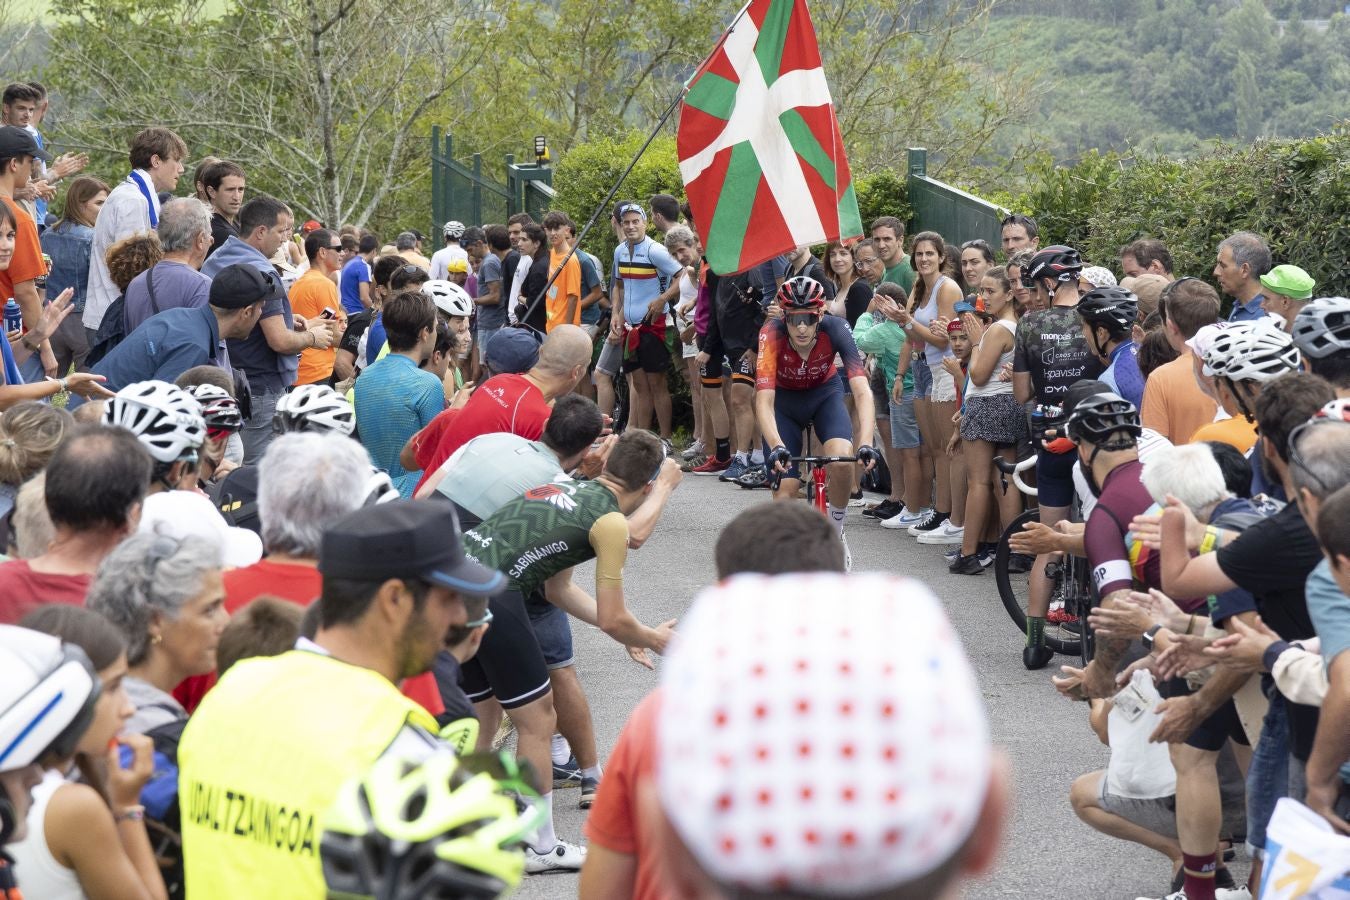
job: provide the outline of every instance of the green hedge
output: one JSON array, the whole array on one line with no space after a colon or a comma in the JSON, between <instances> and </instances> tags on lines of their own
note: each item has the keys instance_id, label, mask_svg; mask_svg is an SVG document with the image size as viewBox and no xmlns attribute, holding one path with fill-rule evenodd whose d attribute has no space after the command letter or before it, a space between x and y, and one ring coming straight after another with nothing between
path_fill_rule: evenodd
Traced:
<instances>
[{"instance_id":1,"label":"green hedge","mask_svg":"<svg viewBox=\"0 0 1350 900\"><path fill-rule=\"evenodd\" d=\"M1042 229L1042 244L1063 242L1077 247L1090 262L1115 267L1119 247L1145 235L1164 241L1172 253L1177 274L1210 278L1218 243L1236 230L1254 230L1268 239L1276 263L1301 265L1318 281L1316 295L1350 295L1350 130L1342 127L1330 134L1310 139L1256 142L1250 145L1216 145L1186 160L1150 155L1131 159L1093 154L1073 167L1034 170L1032 187L1018 198L1016 207L1034 213Z\"/></svg>"}]
</instances>

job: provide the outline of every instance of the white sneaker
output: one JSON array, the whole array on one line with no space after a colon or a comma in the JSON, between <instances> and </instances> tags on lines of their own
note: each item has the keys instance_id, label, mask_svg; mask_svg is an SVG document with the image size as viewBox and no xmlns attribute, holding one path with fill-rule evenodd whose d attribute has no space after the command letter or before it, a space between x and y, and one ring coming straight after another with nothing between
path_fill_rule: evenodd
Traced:
<instances>
[{"instance_id":1,"label":"white sneaker","mask_svg":"<svg viewBox=\"0 0 1350 900\"><path fill-rule=\"evenodd\" d=\"M941 525L930 531L920 532L917 536L917 542L921 544L959 544L963 541L964 531L963 526L954 526L948 521L944 521Z\"/></svg>"},{"instance_id":2,"label":"white sneaker","mask_svg":"<svg viewBox=\"0 0 1350 900\"><path fill-rule=\"evenodd\" d=\"M912 512L906 507L902 507L901 512L891 518L880 521L881 527L894 530L907 530L912 526L924 520L931 513L931 509L923 509L917 512Z\"/></svg>"},{"instance_id":3,"label":"white sneaker","mask_svg":"<svg viewBox=\"0 0 1350 900\"><path fill-rule=\"evenodd\" d=\"M545 853L539 853L527 844L525 848L525 874L537 874L553 872L579 871L586 860L586 848L560 840L552 850Z\"/></svg>"},{"instance_id":4,"label":"white sneaker","mask_svg":"<svg viewBox=\"0 0 1350 900\"><path fill-rule=\"evenodd\" d=\"M686 460L692 460L701 455L705 455L706 448L703 441L697 439L685 449L681 455Z\"/></svg>"},{"instance_id":5,"label":"white sneaker","mask_svg":"<svg viewBox=\"0 0 1350 900\"><path fill-rule=\"evenodd\" d=\"M1245 885L1235 889L1216 889L1216 900L1253 900L1249 888Z\"/></svg>"},{"instance_id":6,"label":"white sneaker","mask_svg":"<svg viewBox=\"0 0 1350 900\"><path fill-rule=\"evenodd\" d=\"M1187 900L1184 890L1169 894L1162 898L1160 900ZM1134 900L1159 900L1158 898L1138 897Z\"/></svg>"}]
</instances>

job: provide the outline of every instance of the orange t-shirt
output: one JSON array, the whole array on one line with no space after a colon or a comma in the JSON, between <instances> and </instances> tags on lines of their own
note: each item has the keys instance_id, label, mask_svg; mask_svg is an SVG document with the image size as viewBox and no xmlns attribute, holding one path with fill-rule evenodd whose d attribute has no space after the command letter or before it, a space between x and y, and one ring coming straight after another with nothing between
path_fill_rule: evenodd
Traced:
<instances>
[{"instance_id":1,"label":"orange t-shirt","mask_svg":"<svg viewBox=\"0 0 1350 900\"><path fill-rule=\"evenodd\" d=\"M1142 401L1141 418L1143 427L1154 430L1175 444L1184 443L1199 429L1212 423L1217 410L1216 403L1201 390L1195 379L1190 350L1183 355L1157 368L1147 379Z\"/></svg>"},{"instance_id":2,"label":"orange t-shirt","mask_svg":"<svg viewBox=\"0 0 1350 900\"><path fill-rule=\"evenodd\" d=\"M1257 439L1256 424L1248 422L1244 416L1239 415L1203 426L1194 433L1189 442L1216 441L1231 445L1245 455L1251 450Z\"/></svg>"},{"instance_id":3,"label":"orange t-shirt","mask_svg":"<svg viewBox=\"0 0 1350 900\"><path fill-rule=\"evenodd\" d=\"M548 290L546 298L546 331L551 331L559 324L580 324L581 270L576 254L573 254ZM566 318L567 302L568 295L577 296L577 305L571 319ZM557 270L562 260L563 254L550 251L550 267L553 272Z\"/></svg>"},{"instance_id":4,"label":"orange t-shirt","mask_svg":"<svg viewBox=\"0 0 1350 900\"><path fill-rule=\"evenodd\" d=\"M288 294L293 312L308 319L317 318L326 307L335 311L339 322L345 324L346 316L339 298L338 289L331 279L315 268L310 268L294 282ZM301 352L295 384L299 385L317 382L329 378L333 373L337 345L336 341L329 349L308 348Z\"/></svg>"},{"instance_id":5,"label":"orange t-shirt","mask_svg":"<svg viewBox=\"0 0 1350 900\"><path fill-rule=\"evenodd\" d=\"M658 900L670 896L659 875L658 862L664 849L654 843L654 836L639 822L637 808L637 786L640 781L654 777L658 718L662 693L658 688L645 697L633 710L611 752L598 793L585 826L585 833L590 841L611 851L636 857L636 872L631 890L622 895L637 900Z\"/></svg>"},{"instance_id":6,"label":"orange t-shirt","mask_svg":"<svg viewBox=\"0 0 1350 900\"><path fill-rule=\"evenodd\" d=\"M14 285L33 280L46 273L40 241L35 223L25 209L8 197L0 197L9 208L17 223L14 252L8 269L0 272L0 304L14 296ZM35 323L24 323L30 326Z\"/></svg>"}]
</instances>

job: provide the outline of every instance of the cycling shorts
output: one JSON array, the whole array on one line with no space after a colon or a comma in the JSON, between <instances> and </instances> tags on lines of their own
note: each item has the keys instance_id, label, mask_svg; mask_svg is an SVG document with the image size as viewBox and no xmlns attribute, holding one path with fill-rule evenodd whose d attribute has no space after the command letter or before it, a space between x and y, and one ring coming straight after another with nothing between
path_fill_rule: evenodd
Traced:
<instances>
[{"instance_id":1,"label":"cycling shorts","mask_svg":"<svg viewBox=\"0 0 1350 900\"><path fill-rule=\"evenodd\" d=\"M719 388L724 374L730 374L733 383L753 386L755 379L755 359L753 353L747 356L748 348L738 347L731 347L719 353L716 348L709 352L709 359L700 369L700 377L704 387L715 389Z\"/></svg>"},{"instance_id":2,"label":"cycling shorts","mask_svg":"<svg viewBox=\"0 0 1350 900\"><path fill-rule=\"evenodd\" d=\"M575 660L569 614L560 608L545 600L539 603L540 597L536 594L527 605L527 611L548 670L553 670L573 665Z\"/></svg>"},{"instance_id":3,"label":"cycling shorts","mask_svg":"<svg viewBox=\"0 0 1350 900\"><path fill-rule=\"evenodd\" d=\"M1075 493L1072 472L1079 455L1075 452L1056 454L1038 447L1037 452L1036 481L1038 505L1052 507L1069 507L1073 504Z\"/></svg>"},{"instance_id":4,"label":"cycling shorts","mask_svg":"<svg viewBox=\"0 0 1350 900\"><path fill-rule=\"evenodd\" d=\"M520 591L509 589L489 600L489 608L493 615L491 626L485 632L478 654L463 665L461 685L470 700L476 703L495 696L504 708L508 710L524 706L547 695L551 689L547 665Z\"/></svg>"},{"instance_id":5,"label":"cycling shorts","mask_svg":"<svg viewBox=\"0 0 1350 900\"><path fill-rule=\"evenodd\" d=\"M672 344L679 341L673 330L668 328L664 337L659 337L655 334L645 330L640 333L637 347L626 354L622 365L623 372L628 373L640 370L649 373L661 373L668 372L672 366Z\"/></svg>"},{"instance_id":6,"label":"cycling shorts","mask_svg":"<svg viewBox=\"0 0 1350 900\"><path fill-rule=\"evenodd\" d=\"M813 424L816 438L820 443L839 438L852 442L853 436L850 417L844 402L844 393L838 379L832 378L820 386L804 391L776 390L774 400L775 421L783 444L792 456L802 455L802 434L809 424ZM793 463L784 477L796 479L800 477L797 466Z\"/></svg>"}]
</instances>

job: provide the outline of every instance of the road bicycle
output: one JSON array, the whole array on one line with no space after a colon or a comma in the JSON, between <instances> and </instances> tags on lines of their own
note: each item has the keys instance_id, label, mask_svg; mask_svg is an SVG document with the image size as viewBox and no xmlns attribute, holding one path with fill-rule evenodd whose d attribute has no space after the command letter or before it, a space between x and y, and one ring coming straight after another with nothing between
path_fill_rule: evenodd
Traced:
<instances>
[{"instance_id":1,"label":"road bicycle","mask_svg":"<svg viewBox=\"0 0 1350 900\"><path fill-rule=\"evenodd\" d=\"M816 508L820 513L828 518L830 514L827 493L828 465L835 463L858 463L857 456L840 456L804 455L791 458L791 462L799 466L799 476L806 489L806 500ZM851 570L851 556L845 536L841 534L841 539L844 545L845 563L846 570ZM772 471L769 476L771 489L776 492L779 483L783 476Z\"/></svg>"},{"instance_id":2,"label":"road bicycle","mask_svg":"<svg viewBox=\"0 0 1350 900\"><path fill-rule=\"evenodd\" d=\"M1085 666L1094 654L1094 639L1087 622L1089 612L1096 603L1096 594L1092 585L1087 560L1071 554L1059 553L1046 565L1046 576L1051 585L1050 608L1053 617L1046 617L1045 644L1061 655L1078 656ZM1022 531L1026 524L1040 521L1039 509L1032 507L1016 517L1000 537L993 566L1001 601L1021 633L1025 634L1030 590L1030 565L1018 566L1018 555L1011 550L1009 539L1012 534ZM1005 491L1009 476L1022 492L1035 496L1035 490L1021 478L1021 474L1034 467L1036 456L1013 464L998 458L995 463L1001 474Z\"/></svg>"}]
</instances>

